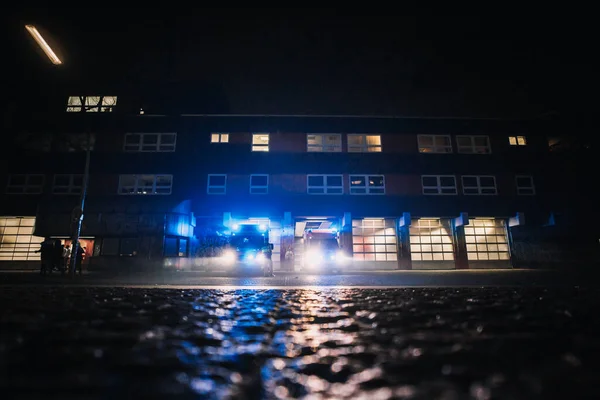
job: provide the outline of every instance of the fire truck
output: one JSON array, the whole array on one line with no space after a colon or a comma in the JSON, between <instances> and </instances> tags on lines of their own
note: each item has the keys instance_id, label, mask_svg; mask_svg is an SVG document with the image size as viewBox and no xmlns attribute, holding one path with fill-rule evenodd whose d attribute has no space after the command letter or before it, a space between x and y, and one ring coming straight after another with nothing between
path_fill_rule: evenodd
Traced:
<instances>
[{"instance_id":1,"label":"fire truck","mask_svg":"<svg viewBox=\"0 0 600 400\"><path fill-rule=\"evenodd\" d=\"M305 231L303 236L304 240L304 247L302 263L303 269L315 271L340 271L349 263L349 259L343 251L339 243L340 238L338 231L330 229L310 229Z\"/></svg>"},{"instance_id":2,"label":"fire truck","mask_svg":"<svg viewBox=\"0 0 600 400\"><path fill-rule=\"evenodd\" d=\"M244 224L240 225L234 225L226 247L220 259L222 264L240 272L261 272L265 276L273 276L273 265L272 256L273 244L269 243L269 232L266 225L258 224Z\"/></svg>"}]
</instances>

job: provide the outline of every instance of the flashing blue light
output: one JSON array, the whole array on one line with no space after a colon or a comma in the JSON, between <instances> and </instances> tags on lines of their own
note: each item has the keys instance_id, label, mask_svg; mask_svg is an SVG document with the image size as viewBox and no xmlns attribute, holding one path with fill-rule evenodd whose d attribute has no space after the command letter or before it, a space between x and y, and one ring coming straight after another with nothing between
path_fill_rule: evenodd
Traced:
<instances>
[{"instance_id":1,"label":"flashing blue light","mask_svg":"<svg viewBox=\"0 0 600 400\"><path fill-rule=\"evenodd\" d=\"M260 224L259 226L259 230L264 232L265 231L267 230L267 226L264 224Z\"/></svg>"},{"instance_id":2,"label":"flashing blue light","mask_svg":"<svg viewBox=\"0 0 600 400\"><path fill-rule=\"evenodd\" d=\"M330 226L330 228L332 231L332 232L336 233L337 231L337 229L335 225L331 225L333 226Z\"/></svg>"},{"instance_id":3,"label":"flashing blue light","mask_svg":"<svg viewBox=\"0 0 600 400\"><path fill-rule=\"evenodd\" d=\"M238 230L239 228L239 224L233 224L232 227L233 230Z\"/></svg>"}]
</instances>

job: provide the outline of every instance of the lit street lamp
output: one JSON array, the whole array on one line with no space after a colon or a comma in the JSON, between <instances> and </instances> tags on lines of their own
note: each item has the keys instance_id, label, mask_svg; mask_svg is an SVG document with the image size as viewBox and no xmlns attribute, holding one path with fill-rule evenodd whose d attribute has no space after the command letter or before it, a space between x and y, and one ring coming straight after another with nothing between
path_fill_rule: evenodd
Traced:
<instances>
[{"instance_id":1,"label":"lit street lamp","mask_svg":"<svg viewBox=\"0 0 600 400\"><path fill-rule=\"evenodd\" d=\"M62 62L40 33L35 26L31 25L26 25L25 27L26 29L34 39L50 60L53 64L58 65L62 64Z\"/></svg>"}]
</instances>

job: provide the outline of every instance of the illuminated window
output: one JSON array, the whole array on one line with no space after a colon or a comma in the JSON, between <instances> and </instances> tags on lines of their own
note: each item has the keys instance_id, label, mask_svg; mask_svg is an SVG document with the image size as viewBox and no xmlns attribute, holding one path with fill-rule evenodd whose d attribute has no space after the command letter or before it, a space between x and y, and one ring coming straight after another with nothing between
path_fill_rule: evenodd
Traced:
<instances>
[{"instance_id":1,"label":"illuminated window","mask_svg":"<svg viewBox=\"0 0 600 400\"><path fill-rule=\"evenodd\" d=\"M250 194L268 194L268 187L269 175L265 174L254 174L250 176Z\"/></svg>"},{"instance_id":2,"label":"illuminated window","mask_svg":"<svg viewBox=\"0 0 600 400\"><path fill-rule=\"evenodd\" d=\"M42 193L43 189L44 181L44 175L40 174L14 174L8 176L8 183L6 189L6 194L38 194Z\"/></svg>"},{"instance_id":3,"label":"illuminated window","mask_svg":"<svg viewBox=\"0 0 600 400\"><path fill-rule=\"evenodd\" d=\"M268 152L269 150L269 134L267 133L254 133L256 134L252 134L252 151L255 152Z\"/></svg>"},{"instance_id":4,"label":"illuminated window","mask_svg":"<svg viewBox=\"0 0 600 400\"><path fill-rule=\"evenodd\" d=\"M517 192L518 195L535 195L535 189L532 175L531 176L520 175L515 178L516 182Z\"/></svg>"},{"instance_id":5,"label":"illuminated window","mask_svg":"<svg viewBox=\"0 0 600 400\"><path fill-rule=\"evenodd\" d=\"M124 151L129 152L174 152L176 147L176 133L127 133L125 136Z\"/></svg>"},{"instance_id":6,"label":"illuminated window","mask_svg":"<svg viewBox=\"0 0 600 400\"><path fill-rule=\"evenodd\" d=\"M526 140L525 136L509 136L509 144L512 146L525 146L526 144Z\"/></svg>"},{"instance_id":7,"label":"illuminated window","mask_svg":"<svg viewBox=\"0 0 600 400\"><path fill-rule=\"evenodd\" d=\"M44 238L33 235L35 222L35 217L0 217L0 261L33 261L40 260L40 253L34 253L40 249L40 244Z\"/></svg>"},{"instance_id":8,"label":"illuminated window","mask_svg":"<svg viewBox=\"0 0 600 400\"><path fill-rule=\"evenodd\" d=\"M452 146L450 136L446 135L418 135L418 140L419 152L424 153L452 153Z\"/></svg>"},{"instance_id":9,"label":"illuminated window","mask_svg":"<svg viewBox=\"0 0 600 400\"><path fill-rule=\"evenodd\" d=\"M54 175L53 182L53 194L80 194L82 190L83 184L83 175L71 174L58 174Z\"/></svg>"},{"instance_id":10,"label":"illuminated window","mask_svg":"<svg viewBox=\"0 0 600 400\"><path fill-rule=\"evenodd\" d=\"M462 176L463 194L468 195L496 195L497 193L495 178L494 176Z\"/></svg>"},{"instance_id":11,"label":"illuminated window","mask_svg":"<svg viewBox=\"0 0 600 400\"><path fill-rule=\"evenodd\" d=\"M212 133L211 136L211 143L228 143L229 141L229 133Z\"/></svg>"},{"instance_id":12,"label":"illuminated window","mask_svg":"<svg viewBox=\"0 0 600 400\"><path fill-rule=\"evenodd\" d=\"M353 260L357 261L397 261L397 243L395 225L395 219L352 219Z\"/></svg>"},{"instance_id":13,"label":"illuminated window","mask_svg":"<svg viewBox=\"0 0 600 400\"><path fill-rule=\"evenodd\" d=\"M125 195L171 195L173 175L153 175L142 174L138 175L119 175L119 186L118 193Z\"/></svg>"},{"instance_id":14,"label":"illuminated window","mask_svg":"<svg viewBox=\"0 0 600 400\"><path fill-rule=\"evenodd\" d=\"M385 194L385 181L383 175L350 175L349 179L350 181L350 194Z\"/></svg>"},{"instance_id":15,"label":"illuminated window","mask_svg":"<svg viewBox=\"0 0 600 400\"><path fill-rule=\"evenodd\" d=\"M459 153L481 154L491 154L491 147L490 142L488 136L460 136L460 135L456 137L457 144L457 148Z\"/></svg>"},{"instance_id":16,"label":"illuminated window","mask_svg":"<svg viewBox=\"0 0 600 400\"><path fill-rule=\"evenodd\" d=\"M227 174L209 174L207 182L207 194L226 194L226 186Z\"/></svg>"},{"instance_id":17,"label":"illuminated window","mask_svg":"<svg viewBox=\"0 0 600 400\"><path fill-rule=\"evenodd\" d=\"M69 112L112 112L117 103L117 96L69 96L66 111Z\"/></svg>"},{"instance_id":18,"label":"illuminated window","mask_svg":"<svg viewBox=\"0 0 600 400\"><path fill-rule=\"evenodd\" d=\"M307 152L342 152L342 143L340 134L307 134Z\"/></svg>"},{"instance_id":19,"label":"illuminated window","mask_svg":"<svg viewBox=\"0 0 600 400\"><path fill-rule=\"evenodd\" d=\"M506 231L506 227L504 221L497 219L481 219L477 218L470 220L470 224L464 227L467 252L467 256L468 260L509 260L509 252Z\"/></svg>"},{"instance_id":20,"label":"illuminated window","mask_svg":"<svg viewBox=\"0 0 600 400\"><path fill-rule=\"evenodd\" d=\"M454 251L452 238L453 236L450 220L432 219L413 219L409 228L410 236L411 259L417 261L449 261L454 260Z\"/></svg>"},{"instance_id":21,"label":"illuminated window","mask_svg":"<svg viewBox=\"0 0 600 400\"><path fill-rule=\"evenodd\" d=\"M422 175L421 177L423 194L426 195L456 195L457 193L456 181L455 176L451 175Z\"/></svg>"},{"instance_id":22,"label":"illuminated window","mask_svg":"<svg viewBox=\"0 0 600 400\"><path fill-rule=\"evenodd\" d=\"M343 194L343 182L342 175L307 175L307 194Z\"/></svg>"},{"instance_id":23,"label":"illuminated window","mask_svg":"<svg viewBox=\"0 0 600 400\"><path fill-rule=\"evenodd\" d=\"M379 135L350 134L348 136L348 152L381 152L382 150L381 136Z\"/></svg>"}]
</instances>

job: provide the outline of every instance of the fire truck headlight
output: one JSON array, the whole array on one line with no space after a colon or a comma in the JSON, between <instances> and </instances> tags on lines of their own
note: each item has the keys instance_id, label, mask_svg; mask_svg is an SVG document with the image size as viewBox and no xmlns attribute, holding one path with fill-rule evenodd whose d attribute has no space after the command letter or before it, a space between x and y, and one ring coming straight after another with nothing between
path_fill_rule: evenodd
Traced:
<instances>
[{"instance_id":1,"label":"fire truck headlight","mask_svg":"<svg viewBox=\"0 0 600 400\"><path fill-rule=\"evenodd\" d=\"M312 250L312 251L307 252L306 257L307 262L310 264L319 264L322 260L323 256L320 252L316 250Z\"/></svg>"},{"instance_id":2,"label":"fire truck headlight","mask_svg":"<svg viewBox=\"0 0 600 400\"><path fill-rule=\"evenodd\" d=\"M236 254L234 251L230 250L229 250L225 252L221 258L223 262L227 265L231 265L235 263L236 259Z\"/></svg>"}]
</instances>

